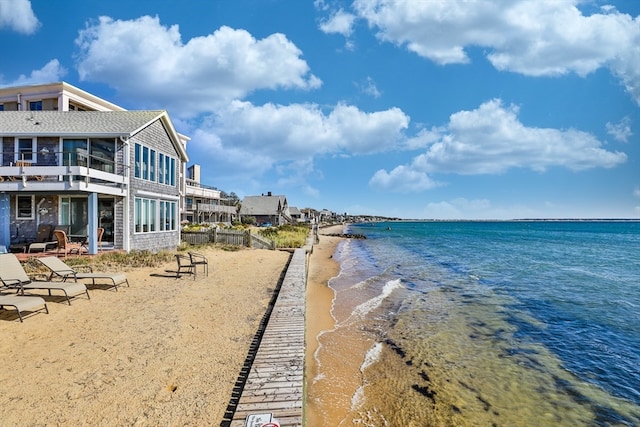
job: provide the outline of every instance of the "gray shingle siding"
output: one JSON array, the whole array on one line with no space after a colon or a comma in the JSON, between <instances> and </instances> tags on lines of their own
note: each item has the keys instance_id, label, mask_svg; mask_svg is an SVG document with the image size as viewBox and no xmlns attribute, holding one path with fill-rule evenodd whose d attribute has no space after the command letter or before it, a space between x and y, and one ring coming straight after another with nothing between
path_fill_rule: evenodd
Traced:
<instances>
[{"instance_id":1,"label":"gray shingle siding","mask_svg":"<svg viewBox=\"0 0 640 427\"><path fill-rule=\"evenodd\" d=\"M129 220L131 250L147 250L156 251L160 249L168 249L173 250L180 244L180 233L179 228L175 231L161 231L141 233L135 233L135 197L141 197L159 200L179 201L175 198L179 195L179 182L180 158L162 123L158 120L152 123L130 139L130 157L132 166L130 184L132 196L129 201L129 207L131 214ZM135 146L136 142L149 147L162 154L168 155L176 159L176 168L175 187L134 177ZM176 214L176 220L179 224L179 202ZM151 196L147 193L159 194L157 196ZM175 196L172 198L161 196Z\"/></svg>"}]
</instances>

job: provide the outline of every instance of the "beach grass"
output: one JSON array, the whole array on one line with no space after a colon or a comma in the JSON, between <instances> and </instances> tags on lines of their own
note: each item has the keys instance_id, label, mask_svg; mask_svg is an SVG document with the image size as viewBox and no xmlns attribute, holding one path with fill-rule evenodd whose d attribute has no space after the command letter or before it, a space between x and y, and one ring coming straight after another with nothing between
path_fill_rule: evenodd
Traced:
<instances>
[{"instance_id":1,"label":"beach grass","mask_svg":"<svg viewBox=\"0 0 640 427\"><path fill-rule=\"evenodd\" d=\"M262 228L258 229L258 234L275 242L276 248L299 248L304 246L309 233L310 228L308 224L287 224L275 227Z\"/></svg>"}]
</instances>

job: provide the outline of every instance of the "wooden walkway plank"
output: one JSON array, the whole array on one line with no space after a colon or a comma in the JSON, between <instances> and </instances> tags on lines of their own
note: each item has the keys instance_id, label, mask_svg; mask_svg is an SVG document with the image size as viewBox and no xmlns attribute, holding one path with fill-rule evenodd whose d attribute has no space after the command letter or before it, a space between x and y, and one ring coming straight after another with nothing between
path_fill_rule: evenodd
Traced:
<instances>
[{"instance_id":1,"label":"wooden walkway plank","mask_svg":"<svg viewBox=\"0 0 640 427\"><path fill-rule=\"evenodd\" d=\"M269 414L280 423L280 427L302 427L304 422L303 411L304 397L303 393L304 369L305 324L306 249L302 248L294 251L264 332L259 343L253 343L252 348L257 348L252 363L247 363L243 369L245 380L234 392L240 394L236 404L229 407L221 426L245 427L247 417L262 414ZM231 408L234 414L229 414Z\"/></svg>"}]
</instances>

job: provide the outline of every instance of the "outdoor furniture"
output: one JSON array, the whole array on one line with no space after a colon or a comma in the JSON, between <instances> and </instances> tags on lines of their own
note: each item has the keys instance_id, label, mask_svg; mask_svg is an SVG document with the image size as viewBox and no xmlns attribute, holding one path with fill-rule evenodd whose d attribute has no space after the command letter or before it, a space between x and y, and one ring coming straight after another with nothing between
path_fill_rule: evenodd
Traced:
<instances>
[{"instance_id":1,"label":"outdoor furniture","mask_svg":"<svg viewBox=\"0 0 640 427\"><path fill-rule=\"evenodd\" d=\"M54 230L54 236L56 240L57 244L57 250L58 256L62 250L65 258L68 253L73 253L74 251L79 254L81 253L83 247L82 243L74 242L68 240L66 232L62 230Z\"/></svg>"},{"instance_id":2,"label":"outdoor furniture","mask_svg":"<svg viewBox=\"0 0 640 427\"><path fill-rule=\"evenodd\" d=\"M96 285L96 279L102 279L111 281L113 287L117 291L119 286L123 284L129 285L126 275L122 273L111 273L93 272L92 266L79 266L72 268L63 261L56 257L51 256L38 258L38 260L52 272L49 277L49 281L56 277L60 278L65 281L70 278L75 280L82 279L92 279L92 285ZM87 269L87 272L80 272L79 269Z\"/></svg>"},{"instance_id":3,"label":"outdoor furniture","mask_svg":"<svg viewBox=\"0 0 640 427\"><path fill-rule=\"evenodd\" d=\"M4 309L4 307L14 307L17 313L21 323L23 321L22 311L36 312L44 310L47 314L49 313L48 308L44 299L36 296L24 296L0 294L0 308Z\"/></svg>"},{"instance_id":4,"label":"outdoor furniture","mask_svg":"<svg viewBox=\"0 0 640 427\"><path fill-rule=\"evenodd\" d=\"M39 251L45 252L51 247L57 246L57 242L52 240L53 225L46 224L42 224L38 226L36 238L33 242L28 245L28 253Z\"/></svg>"},{"instance_id":5,"label":"outdoor furniture","mask_svg":"<svg viewBox=\"0 0 640 427\"><path fill-rule=\"evenodd\" d=\"M176 274L176 278L180 278L184 274L192 274L195 281L195 265L191 263L191 259L189 256L178 254L175 255L177 266L177 270L164 270L167 272Z\"/></svg>"},{"instance_id":6,"label":"outdoor furniture","mask_svg":"<svg viewBox=\"0 0 640 427\"><path fill-rule=\"evenodd\" d=\"M53 290L63 291L69 305L71 305L70 298L85 293L90 300L89 292L83 283L73 282L32 281L26 273L15 254L0 254L0 264L2 267L0 270L0 280L5 288L10 289L16 289L18 293L24 295L24 290L48 290L50 297Z\"/></svg>"},{"instance_id":7,"label":"outdoor furniture","mask_svg":"<svg viewBox=\"0 0 640 427\"><path fill-rule=\"evenodd\" d=\"M197 273L197 268L198 264L203 266L203 271L208 278L208 262L207 258L203 255L198 253L192 252L188 252L190 259L191 264L193 265L194 273L194 278Z\"/></svg>"}]
</instances>

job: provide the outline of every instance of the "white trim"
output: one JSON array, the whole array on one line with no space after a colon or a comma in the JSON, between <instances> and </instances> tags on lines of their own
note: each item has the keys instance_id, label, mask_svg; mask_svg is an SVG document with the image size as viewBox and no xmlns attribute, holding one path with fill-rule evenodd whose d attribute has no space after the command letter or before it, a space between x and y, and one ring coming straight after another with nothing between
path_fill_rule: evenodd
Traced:
<instances>
[{"instance_id":1,"label":"white trim","mask_svg":"<svg viewBox=\"0 0 640 427\"><path fill-rule=\"evenodd\" d=\"M159 193L141 190L137 190L135 193L135 197L154 197L160 199L175 201L178 201L180 198L180 196L176 196Z\"/></svg>"}]
</instances>

